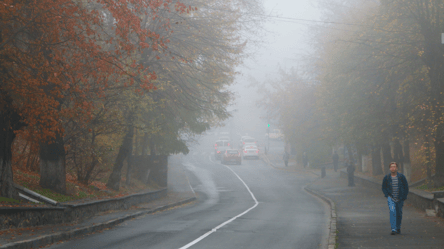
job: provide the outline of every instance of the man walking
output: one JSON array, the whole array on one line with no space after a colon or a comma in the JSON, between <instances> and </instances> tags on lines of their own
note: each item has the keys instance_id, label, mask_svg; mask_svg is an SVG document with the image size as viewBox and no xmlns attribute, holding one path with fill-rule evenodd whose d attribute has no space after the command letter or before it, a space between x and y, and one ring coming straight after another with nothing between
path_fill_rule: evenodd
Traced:
<instances>
[{"instance_id":1,"label":"man walking","mask_svg":"<svg viewBox=\"0 0 444 249\"><path fill-rule=\"evenodd\" d=\"M400 234L401 232L402 210L404 202L407 198L409 191L408 182L404 175L398 172L398 165L395 161L389 164L390 173L385 176L383 180L382 186L382 190L384 195L387 199L390 213L391 235Z\"/></svg>"},{"instance_id":2,"label":"man walking","mask_svg":"<svg viewBox=\"0 0 444 249\"><path fill-rule=\"evenodd\" d=\"M355 167L352 161L347 160L347 165L348 181L348 185L349 187L353 187L355 186L354 181L354 177Z\"/></svg>"},{"instance_id":3,"label":"man walking","mask_svg":"<svg viewBox=\"0 0 444 249\"><path fill-rule=\"evenodd\" d=\"M289 154L285 151L284 156L283 154L283 158L285 165L285 167L288 167Z\"/></svg>"},{"instance_id":4,"label":"man walking","mask_svg":"<svg viewBox=\"0 0 444 249\"><path fill-rule=\"evenodd\" d=\"M335 151L332 157L334 167L334 171L337 172L338 166L339 157L336 151Z\"/></svg>"}]
</instances>

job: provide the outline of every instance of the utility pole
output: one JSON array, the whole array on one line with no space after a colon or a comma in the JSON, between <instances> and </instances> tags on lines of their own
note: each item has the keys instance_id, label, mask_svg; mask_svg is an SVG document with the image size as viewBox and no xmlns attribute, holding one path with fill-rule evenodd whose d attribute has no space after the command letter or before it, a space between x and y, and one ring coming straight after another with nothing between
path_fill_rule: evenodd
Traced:
<instances>
[{"instance_id":1,"label":"utility pole","mask_svg":"<svg viewBox=\"0 0 444 249\"><path fill-rule=\"evenodd\" d=\"M268 147L267 151L269 151L270 143L270 138L269 137L270 125L268 121L267 134L268 132Z\"/></svg>"}]
</instances>

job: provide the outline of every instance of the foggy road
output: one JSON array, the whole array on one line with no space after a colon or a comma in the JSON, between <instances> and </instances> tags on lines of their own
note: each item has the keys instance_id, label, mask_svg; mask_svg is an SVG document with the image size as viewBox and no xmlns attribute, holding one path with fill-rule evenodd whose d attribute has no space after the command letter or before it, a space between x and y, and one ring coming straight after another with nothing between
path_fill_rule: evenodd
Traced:
<instances>
[{"instance_id":1,"label":"foggy road","mask_svg":"<svg viewBox=\"0 0 444 249\"><path fill-rule=\"evenodd\" d=\"M223 165L214 159L213 152L213 141L217 138L213 135L209 135L200 139L200 145L194 146L189 154L183 158L183 165L186 167L191 186L197 194L198 200L196 204L160 213L144 216L138 219L126 222L110 230L50 247L53 248L206 248L319 248L322 243L326 241L328 228L328 208L324 203L305 192L302 188L314 179L314 175L299 173L291 173L274 169L266 165L260 160L243 160L242 165Z\"/></svg>"}]
</instances>

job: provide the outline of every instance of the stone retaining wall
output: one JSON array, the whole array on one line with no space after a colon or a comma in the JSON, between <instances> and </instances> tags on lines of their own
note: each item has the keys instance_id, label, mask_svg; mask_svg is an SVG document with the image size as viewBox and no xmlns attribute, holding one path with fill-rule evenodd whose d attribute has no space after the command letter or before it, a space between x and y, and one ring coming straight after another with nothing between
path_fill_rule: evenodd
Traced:
<instances>
[{"instance_id":1,"label":"stone retaining wall","mask_svg":"<svg viewBox=\"0 0 444 249\"><path fill-rule=\"evenodd\" d=\"M18 207L4 207L0 208L0 230L14 228L21 228L64 223L68 223L89 218L101 212L112 210L124 210L129 208L134 205L144 203L163 197L167 194L167 188L161 190L135 194L123 197L93 201L83 203L75 204L61 203L61 207L32 207L26 208Z\"/></svg>"},{"instance_id":2,"label":"stone retaining wall","mask_svg":"<svg viewBox=\"0 0 444 249\"><path fill-rule=\"evenodd\" d=\"M166 196L167 192L167 189L161 189L163 190L154 191L143 193L135 194L123 197L103 200L94 201L85 203L75 204L70 204L64 205L66 208L66 212L65 217L70 221L87 219L93 216L98 213L103 212L110 210L125 210L130 208L131 206L152 201L153 200Z\"/></svg>"},{"instance_id":3,"label":"stone retaining wall","mask_svg":"<svg viewBox=\"0 0 444 249\"><path fill-rule=\"evenodd\" d=\"M435 209L434 200L434 195L425 191L417 190L419 189L414 189L410 188L406 203L410 203L417 208L424 210L427 209Z\"/></svg>"},{"instance_id":4,"label":"stone retaining wall","mask_svg":"<svg viewBox=\"0 0 444 249\"><path fill-rule=\"evenodd\" d=\"M39 225L63 223L65 218L65 207L24 207L16 208L0 207L0 230L12 228L30 227Z\"/></svg>"}]
</instances>

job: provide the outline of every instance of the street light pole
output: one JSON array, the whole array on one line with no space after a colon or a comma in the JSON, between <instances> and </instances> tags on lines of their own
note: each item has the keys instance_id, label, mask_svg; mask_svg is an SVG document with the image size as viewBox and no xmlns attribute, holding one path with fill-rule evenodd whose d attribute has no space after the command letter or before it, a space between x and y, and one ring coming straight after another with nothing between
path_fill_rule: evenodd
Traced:
<instances>
[{"instance_id":1,"label":"street light pole","mask_svg":"<svg viewBox=\"0 0 444 249\"><path fill-rule=\"evenodd\" d=\"M269 151L270 143L269 132L270 128L270 124L268 123L267 131L268 135L267 138L268 136L268 147L267 151Z\"/></svg>"}]
</instances>

